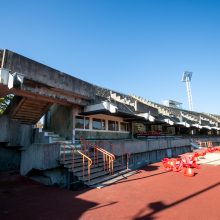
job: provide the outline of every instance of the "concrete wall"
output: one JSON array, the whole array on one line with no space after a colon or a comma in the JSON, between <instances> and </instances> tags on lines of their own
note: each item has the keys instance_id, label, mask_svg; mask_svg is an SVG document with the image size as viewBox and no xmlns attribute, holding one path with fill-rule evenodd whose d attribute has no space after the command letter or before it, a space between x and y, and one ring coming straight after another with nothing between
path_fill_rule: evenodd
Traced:
<instances>
[{"instance_id":1,"label":"concrete wall","mask_svg":"<svg viewBox=\"0 0 220 220\"><path fill-rule=\"evenodd\" d=\"M75 135L76 135L76 139L79 140L81 136L82 137L89 140L97 140L101 139L99 140L106 139L129 139L131 138L131 134L129 133L110 132L106 132L92 131L82 131L76 130Z\"/></svg>"},{"instance_id":2,"label":"concrete wall","mask_svg":"<svg viewBox=\"0 0 220 220\"><path fill-rule=\"evenodd\" d=\"M59 166L58 160L60 156L60 145L58 144L33 144L21 152L21 162L20 171L21 175L26 175L33 169L43 170L55 168Z\"/></svg>"},{"instance_id":3,"label":"concrete wall","mask_svg":"<svg viewBox=\"0 0 220 220\"><path fill-rule=\"evenodd\" d=\"M1 116L0 117L0 142L8 142L8 145L6 146L28 146L31 144L33 135L33 130L31 125L27 125L21 124L17 121L12 120L7 117L9 116L3 115Z\"/></svg>"},{"instance_id":4,"label":"concrete wall","mask_svg":"<svg viewBox=\"0 0 220 220\"><path fill-rule=\"evenodd\" d=\"M198 137L193 139L201 141L203 142L212 141L214 143L218 144L219 143L220 145L220 137L211 137L205 136L207 137Z\"/></svg>"},{"instance_id":5,"label":"concrete wall","mask_svg":"<svg viewBox=\"0 0 220 220\"><path fill-rule=\"evenodd\" d=\"M141 153L151 151L166 149L180 148L181 147L190 146L191 141L192 143L192 138L172 137L170 138L163 137L155 139L135 140L137 139L131 140L104 140L90 141L96 143L117 156L119 156L124 153L132 153L130 154ZM220 144L220 137L206 137L202 138L199 138L199 140L204 141L212 141L215 145Z\"/></svg>"},{"instance_id":6,"label":"concrete wall","mask_svg":"<svg viewBox=\"0 0 220 220\"><path fill-rule=\"evenodd\" d=\"M173 157L191 151L191 147L190 145L191 141L190 138L158 138L160 139L138 140L115 140L91 141L106 149L114 154L119 160L122 159L122 155L128 153L130 154L129 163L129 168L137 168L142 166L148 164L160 161L165 157ZM66 185L66 173L60 166L59 161L61 153L61 144L32 144L31 146L21 152L21 164L20 169L21 175L25 175L30 174L33 169L41 171L41 176L35 176L36 180L44 182L46 184L57 184ZM213 143L217 143L220 138L212 138ZM124 164L126 161L126 157L123 157Z\"/></svg>"},{"instance_id":7,"label":"concrete wall","mask_svg":"<svg viewBox=\"0 0 220 220\"><path fill-rule=\"evenodd\" d=\"M163 158L168 157L174 157L184 153L192 151L190 146L183 146L181 147L175 147L171 149L165 149L150 151L139 153L137 153L129 155L128 161L129 168L134 169L134 168L138 168L147 164L149 164L161 161ZM125 155L123 159L125 165L127 158ZM122 158L118 158L121 160L122 160Z\"/></svg>"},{"instance_id":8,"label":"concrete wall","mask_svg":"<svg viewBox=\"0 0 220 220\"><path fill-rule=\"evenodd\" d=\"M20 151L18 150L13 149L6 147L4 147L0 145L0 171L18 170L19 170L20 166L20 159L21 159L20 155Z\"/></svg>"},{"instance_id":9,"label":"concrete wall","mask_svg":"<svg viewBox=\"0 0 220 220\"><path fill-rule=\"evenodd\" d=\"M166 149L176 148L186 146L190 146L190 139L172 138L159 138L161 139L137 140L114 140L108 141L110 140L102 141L97 141L96 143L112 153L117 156L120 156L121 154L128 153L133 154L159 150Z\"/></svg>"},{"instance_id":10,"label":"concrete wall","mask_svg":"<svg viewBox=\"0 0 220 220\"><path fill-rule=\"evenodd\" d=\"M50 123L47 127L49 131L52 131L59 134L62 137L68 140L72 140L73 122L72 117L73 119L72 112L72 108L70 107L59 105L53 105L50 110Z\"/></svg>"}]
</instances>

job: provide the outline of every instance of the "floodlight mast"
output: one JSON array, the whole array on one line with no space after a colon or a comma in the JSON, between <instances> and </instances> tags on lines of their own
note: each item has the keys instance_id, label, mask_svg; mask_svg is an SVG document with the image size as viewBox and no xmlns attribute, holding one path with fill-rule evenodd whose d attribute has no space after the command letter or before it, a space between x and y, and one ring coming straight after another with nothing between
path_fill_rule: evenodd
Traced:
<instances>
[{"instance_id":1,"label":"floodlight mast","mask_svg":"<svg viewBox=\"0 0 220 220\"><path fill-rule=\"evenodd\" d=\"M186 71L183 73L183 76L182 81L186 83L187 95L188 96L189 110L192 111L193 109L192 95L191 90L190 84L192 76L192 72Z\"/></svg>"}]
</instances>

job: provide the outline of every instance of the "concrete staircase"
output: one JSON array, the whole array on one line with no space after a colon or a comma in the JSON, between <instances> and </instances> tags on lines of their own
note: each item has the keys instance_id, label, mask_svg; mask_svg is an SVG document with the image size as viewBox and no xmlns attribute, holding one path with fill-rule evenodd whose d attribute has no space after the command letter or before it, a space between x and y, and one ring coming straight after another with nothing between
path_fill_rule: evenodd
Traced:
<instances>
[{"instance_id":1,"label":"concrete staircase","mask_svg":"<svg viewBox=\"0 0 220 220\"><path fill-rule=\"evenodd\" d=\"M37 128L35 129L34 142L35 143L41 143L46 144L59 143L72 144L72 141L68 140L67 140L54 132L50 131L45 131L41 129Z\"/></svg>"},{"instance_id":2,"label":"concrete staircase","mask_svg":"<svg viewBox=\"0 0 220 220\"><path fill-rule=\"evenodd\" d=\"M65 145L65 151L62 151L60 159L60 163L63 167L67 169L69 173L69 187L71 187L71 185L80 181L85 185L89 186L90 187L97 187L104 184L108 181L109 184L118 181L119 177L124 178L126 178L122 175L128 174L132 170L127 169L126 164L122 164L120 158L116 159L114 162L114 171L111 175L107 168L104 171L104 165L103 156L100 154L98 154L98 162L94 163L94 155L91 151L88 157L92 160L92 164L90 168L90 175L88 175L88 160L85 159L84 166L84 172L83 169L82 156L76 152L78 151L74 149L74 155L72 155L72 149L70 145ZM88 156L88 151L87 154Z\"/></svg>"}]
</instances>

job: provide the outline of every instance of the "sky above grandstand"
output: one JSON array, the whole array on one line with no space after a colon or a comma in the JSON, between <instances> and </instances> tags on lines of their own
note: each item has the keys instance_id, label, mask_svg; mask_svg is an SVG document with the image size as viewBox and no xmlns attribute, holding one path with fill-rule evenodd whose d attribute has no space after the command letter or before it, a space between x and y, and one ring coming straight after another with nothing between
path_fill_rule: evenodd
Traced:
<instances>
[{"instance_id":1,"label":"sky above grandstand","mask_svg":"<svg viewBox=\"0 0 220 220\"><path fill-rule=\"evenodd\" d=\"M195 111L220 114L220 101L219 97L220 77L220 0L214 0L50 0L19 0L1 0L1 21L0 48L6 48L91 83L127 94L135 94L159 103L163 100L170 99L182 102L184 108L188 109L187 95L185 85L181 80L184 71L192 71L193 73L191 85L192 89L193 103Z\"/></svg>"}]
</instances>

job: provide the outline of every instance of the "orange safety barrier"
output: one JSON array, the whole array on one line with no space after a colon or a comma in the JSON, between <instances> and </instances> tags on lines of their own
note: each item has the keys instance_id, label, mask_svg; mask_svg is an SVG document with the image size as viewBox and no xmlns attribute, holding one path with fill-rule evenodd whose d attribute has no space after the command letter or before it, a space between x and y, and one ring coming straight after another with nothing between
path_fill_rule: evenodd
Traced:
<instances>
[{"instance_id":1,"label":"orange safety barrier","mask_svg":"<svg viewBox=\"0 0 220 220\"><path fill-rule=\"evenodd\" d=\"M194 176L195 174L195 173L192 168L186 168L184 171L184 175L190 177Z\"/></svg>"}]
</instances>

